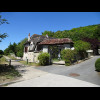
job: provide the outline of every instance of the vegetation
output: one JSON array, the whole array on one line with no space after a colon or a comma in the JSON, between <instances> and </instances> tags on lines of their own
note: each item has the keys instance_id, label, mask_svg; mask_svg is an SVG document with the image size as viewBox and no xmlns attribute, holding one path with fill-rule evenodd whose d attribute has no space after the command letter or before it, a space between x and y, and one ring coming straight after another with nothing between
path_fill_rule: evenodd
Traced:
<instances>
[{"instance_id":1,"label":"vegetation","mask_svg":"<svg viewBox=\"0 0 100 100\"><path fill-rule=\"evenodd\" d=\"M7 20L3 18L2 17L0 14L0 25L5 24L3 23L9 24ZM6 38L8 36L7 33L0 33L0 41L1 43L2 39Z\"/></svg>"},{"instance_id":2,"label":"vegetation","mask_svg":"<svg viewBox=\"0 0 100 100\"><path fill-rule=\"evenodd\" d=\"M23 57L24 45L24 44L27 40L27 38L24 39L17 44L14 42L12 45L10 42L10 46L9 44L8 48L5 49L4 52L5 55L10 55L10 53L12 53L19 57Z\"/></svg>"},{"instance_id":3,"label":"vegetation","mask_svg":"<svg viewBox=\"0 0 100 100\"><path fill-rule=\"evenodd\" d=\"M16 56L17 50L16 51L17 47L17 44L15 42L12 44L10 43L8 47L8 48L5 49L4 52L5 55L10 55L10 53L14 53Z\"/></svg>"},{"instance_id":4,"label":"vegetation","mask_svg":"<svg viewBox=\"0 0 100 100\"><path fill-rule=\"evenodd\" d=\"M2 56L0 59L0 64L9 64L6 62L6 58Z\"/></svg>"},{"instance_id":5,"label":"vegetation","mask_svg":"<svg viewBox=\"0 0 100 100\"><path fill-rule=\"evenodd\" d=\"M0 59L3 55L4 53L1 49L0 52Z\"/></svg>"},{"instance_id":6,"label":"vegetation","mask_svg":"<svg viewBox=\"0 0 100 100\"><path fill-rule=\"evenodd\" d=\"M26 38L22 40L18 43L17 48L17 52L16 56L21 57L23 57L24 47L24 43L26 43L27 39L28 38Z\"/></svg>"},{"instance_id":7,"label":"vegetation","mask_svg":"<svg viewBox=\"0 0 100 100\"><path fill-rule=\"evenodd\" d=\"M97 59L95 63L95 67L96 71L100 71L100 58L98 59Z\"/></svg>"},{"instance_id":8,"label":"vegetation","mask_svg":"<svg viewBox=\"0 0 100 100\"><path fill-rule=\"evenodd\" d=\"M100 24L96 24L98 25L91 25L83 27L76 28L70 29L72 30L68 30L60 31L60 30L56 32L48 31L46 31L42 32L42 36L43 35L49 34L47 35L52 37L59 38L70 38L74 41L82 40L84 38L88 38L95 39L93 38L100 40Z\"/></svg>"},{"instance_id":9,"label":"vegetation","mask_svg":"<svg viewBox=\"0 0 100 100\"><path fill-rule=\"evenodd\" d=\"M85 38L83 39L82 40L91 44L91 48L94 52L94 54L98 54L98 50L100 47L100 40L99 40L96 38L97 39L93 38L95 39Z\"/></svg>"},{"instance_id":10,"label":"vegetation","mask_svg":"<svg viewBox=\"0 0 100 100\"><path fill-rule=\"evenodd\" d=\"M49 64L50 55L47 53L42 53L38 56L39 64L44 66Z\"/></svg>"},{"instance_id":11,"label":"vegetation","mask_svg":"<svg viewBox=\"0 0 100 100\"><path fill-rule=\"evenodd\" d=\"M39 64L37 63L32 62L28 62L28 63L27 65L27 61L21 61L19 62L25 65L32 66L39 66Z\"/></svg>"},{"instance_id":12,"label":"vegetation","mask_svg":"<svg viewBox=\"0 0 100 100\"><path fill-rule=\"evenodd\" d=\"M0 83L2 83L8 80L10 81L20 76L21 76L17 70L14 70L16 69L12 66L10 66L9 67L8 62L7 63L5 57L1 57L3 58L0 58Z\"/></svg>"},{"instance_id":13,"label":"vegetation","mask_svg":"<svg viewBox=\"0 0 100 100\"><path fill-rule=\"evenodd\" d=\"M86 50L89 50L91 48L90 43L82 41L83 40L79 40L75 42L74 45L75 50L81 55L81 59L87 58L86 57Z\"/></svg>"},{"instance_id":14,"label":"vegetation","mask_svg":"<svg viewBox=\"0 0 100 100\"><path fill-rule=\"evenodd\" d=\"M70 66L73 62L75 58L76 51L75 50L67 49L65 51L65 49L61 51L61 55L62 59L66 60L65 61L65 65L67 66Z\"/></svg>"}]
</instances>

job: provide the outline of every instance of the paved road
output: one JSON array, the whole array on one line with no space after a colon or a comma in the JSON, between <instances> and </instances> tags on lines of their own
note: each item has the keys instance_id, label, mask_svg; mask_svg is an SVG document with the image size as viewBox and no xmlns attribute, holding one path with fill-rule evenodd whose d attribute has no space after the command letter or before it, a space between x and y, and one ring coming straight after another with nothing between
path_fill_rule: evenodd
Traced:
<instances>
[{"instance_id":1,"label":"paved road","mask_svg":"<svg viewBox=\"0 0 100 100\"><path fill-rule=\"evenodd\" d=\"M56 66L58 65L54 66L56 65L50 67L48 66L42 67L38 67L38 69L51 73L52 73L65 76L71 77L73 77L69 75L72 73L76 73L80 75L81 76L74 77L74 78L89 82L93 83L94 84L100 85L100 72L96 72L95 69L95 65L94 65L97 58L100 58L100 56L96 56L79 64L73 65L69 67L61 66Z\"/></svg>"},{"instance_id":2,"label":"paved road","mask_svg":"<svg viewBox=\"0 0 100 100\"><path fill-rule=\"evenodd\" d=\"M36 69L46 73L37 77L27 80L20 82L10 85L8 86L11 87L21 87L19 86L24 87L42 87L40 86L46 87L50 86L51 87L55 86L60 87L58 86L62 87L62 86L66 87L70 86L75 87L73 86L78 87L99 87L100 85L100 73L95 71L95 69L94 64L97 58L100 58L100 56L96 56L79 64L73 65L69 67L67 67L63 65L58 65L46 66L34 67L34 69ZM71 73L75 73L80 75L75 77L74 76L70 76Z\"/></svg>"}]
</instances>

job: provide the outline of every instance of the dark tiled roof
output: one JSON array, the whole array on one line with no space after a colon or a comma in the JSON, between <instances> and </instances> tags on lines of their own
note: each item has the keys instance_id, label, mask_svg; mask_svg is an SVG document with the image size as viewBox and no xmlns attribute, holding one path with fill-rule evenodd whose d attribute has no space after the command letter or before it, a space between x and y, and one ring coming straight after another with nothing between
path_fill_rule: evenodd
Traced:
<instances>
[{"instance_id":1,"label":"dark tiled roof","mask_svg":"<svg viewBox=\"0 0 100 100\"><path fill-rule=\"evenodd\" d=\"M74 42L70 39L68 38L65 38L61 39L50 39L44 40L38 44L44 45L42 44L49 44L47 45L52 44L61 44L72 43Z\"/></svg>"},{"instance_id":2,"label":"dark tiled roof","mask_svg":"<svg viewBox=\"0 0 100 100\"><path fill-rule=\"evenodd\" d=\"M33 34L30 38L30 41L28 41L23 45L30 44L32 40L33 44L34 42L34 46L33 50L34 50L36 45L44 40L51 39L55 39L51 37L49 37L47 38L46 36L34 34L34 36Z\"/></svg>"}]
</instances>

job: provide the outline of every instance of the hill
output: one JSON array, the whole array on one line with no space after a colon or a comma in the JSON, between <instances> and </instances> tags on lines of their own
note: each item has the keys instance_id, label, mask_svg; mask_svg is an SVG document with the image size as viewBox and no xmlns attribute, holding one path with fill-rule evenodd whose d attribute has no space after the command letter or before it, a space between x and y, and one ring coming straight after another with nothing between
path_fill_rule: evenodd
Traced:
<instances>
[{"instance_id":1,"label":"hill","mask_svg":"<svg viewBox=\"0 0 100 100\"><path fill-rule=\"evenodd\" d=\"M60 31L60 30L55 32L49 31L45 31L41 34L44 35L48 34L48 36L58 38L70 38L74 41L81 40L84 38L96 39L100 40L100 24L95 24L97 25L91 25L82 27L74 28L70 30L68 30Z\"/></svg>"}]
</instances>

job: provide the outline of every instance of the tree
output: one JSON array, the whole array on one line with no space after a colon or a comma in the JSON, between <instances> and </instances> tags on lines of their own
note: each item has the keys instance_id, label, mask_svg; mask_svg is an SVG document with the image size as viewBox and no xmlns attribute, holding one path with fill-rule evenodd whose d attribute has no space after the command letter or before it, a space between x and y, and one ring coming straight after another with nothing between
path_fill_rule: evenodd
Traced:
<instances>
[{"instance_id":1,"label":"tree","mask_svg":"<svg viewBox=\"0 0 100 100\"><path fill-rule=\"evenodd\" d=\"M9 55L9 48L6 48L4 51L4 55Z\"/></svg>"},{"instance_id":2,"label":"tree","mask_svg":"<svg viewBox=\"0 0 100 100\"><path fill-rule=\"evenodd\" d=\"M0 55L3 55L4 54L3 50L0 50Z\"/></svg>"},{"instance_id":3,"label":"tree","mask_svg":"<svg viewBox=\"0 0 100 100\"><path fill-rule=\"evenodd\" d=\"M3 23L9 24L7 20L6 19L2 19L2 16L0 14L0 25L5 24ZM8 36L7 33L0 33L0 41L1 43L2 39L6 38Z\"/></svg>"},{"instance_id":4,"label":"tree","mask_svg":"<svg viewBox=\"0 0 100 100\"><path fill-rule=\"evenodd\" d=\"M27 40L27 38L23 39L22 41L18 43L17 47L17 51L16 55L19 57L23 57L24 48L24 44Z\"/></svg>"},{"instance_id":5,"label":"tree","mask_svg":"<svg viewBox=\"0 0 100 100\"><path fill-rule=\"evenodd\" d=\"M13 46L13 51L16 56L17 54L17 45L14 41Z\"/></svg>"},{"instance_id":6,"label":"tree","mask_svg":"<svg viewBox=\"0 0 100 100\"><path fill-rule=\"evenodd\" d=\"M91 44L91 48L94 52L94 54L98 54L98 50L100 46L100 40L99 40L96 38L93 39L89 38L86 38L82 39L82 40Z\"/></svg>"},{"instance_id":7,"label":"tree","mask_svg":"<svg viewBox=\"0 0 100 100\"><path fill-rule=\"evenodd\" d=\"M53 37L54 36L54 32L50 31L45 31L41 33L43 34L42 35L46 36L47 33L49 37Z\"/></svg>"},{"instance_id":8,"label":"tree","mask_svg":"<svg viewBox=\"0 0 100 100\"><path fill-rule=\"evenodd\" d=\"M75 50L80 53L81 57L81 59L86 57L86 50L89 50L91 47L90 43L82 41L83 40L79 40L75 42L74 45Z\"/></svg>"}]
</instances>

